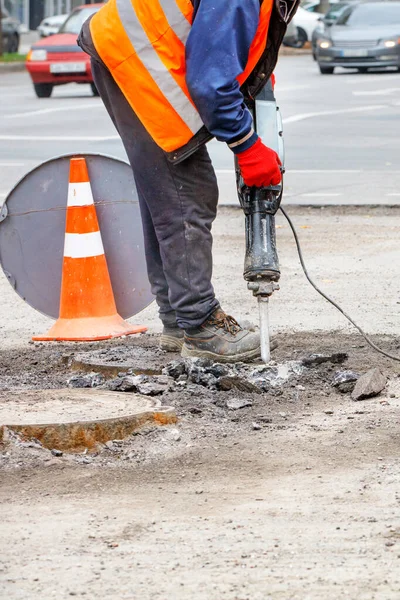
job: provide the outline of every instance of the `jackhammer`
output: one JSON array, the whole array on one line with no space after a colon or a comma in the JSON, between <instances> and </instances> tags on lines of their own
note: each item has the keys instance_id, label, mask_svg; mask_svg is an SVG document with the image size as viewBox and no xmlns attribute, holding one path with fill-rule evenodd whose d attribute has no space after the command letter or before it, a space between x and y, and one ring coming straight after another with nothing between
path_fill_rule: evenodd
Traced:
<instances>
[{"instance_id":1,"label":"jackhammer","mask_svg":"<svg viewBox=\"0 0 400 600\"><path fill-rule=\"evenodd\" d=\"M279 186L273 186L266 188L247 187L242 180L239 169L236 168L237 187L240 204L245 214L245 225L246 251L244 265L244 278L248 283L248 288L258 300L259 312L261 356L263 361L267 363L270 361L269 300L274 291L279 290L280 269L276 245L275 215L279 208L283 190L282 181ZM284 166L284 149L282 133L282 123L279 110L276 104L271 81L267 85L257 98L249 107L252 112L255 129L265 145L275 150Z\"/></svg>"}]
</instances>

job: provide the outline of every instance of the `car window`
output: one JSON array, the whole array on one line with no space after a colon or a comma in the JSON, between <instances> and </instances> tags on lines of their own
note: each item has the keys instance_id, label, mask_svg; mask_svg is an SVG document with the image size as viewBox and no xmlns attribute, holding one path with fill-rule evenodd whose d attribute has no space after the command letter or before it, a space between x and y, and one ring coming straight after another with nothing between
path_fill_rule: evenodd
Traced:
<instances>
[{"instance_id":1,"label":"car window","mask_svg":"<svg viewBox=\"0 0 400 600\"><path fill-rule=\"evenodd\" d=\"M332 20L336 20L343 11L348 5L346 4L334 4L330 9L325 15L325 19Z\"/></svg>"},{"instance_id":2,"label":"car window","mask_svg":"<svg viewBox=\"0 0 400 600\"><path fill-rule=\"evenodd\" d=\"M88 18L91 15L98 11L99 7L93 8L88 7L88 8L79 9L74 11L68 18L60 29L58 33L70 33L78 35L79 34L83 24Z\"/></svg>"},{"instance_id":3,"label":"car window","mask_svg":"<svg viewBox=\"0 0 400 600\"><path fill-rule=\"evenodd\" d=\"M359 5L341 15L337 20L337 25L358 26L375 26L395 24L400 24L400 4L380 3L382 4L365 4Z\"/></svg>"}]
</instances>

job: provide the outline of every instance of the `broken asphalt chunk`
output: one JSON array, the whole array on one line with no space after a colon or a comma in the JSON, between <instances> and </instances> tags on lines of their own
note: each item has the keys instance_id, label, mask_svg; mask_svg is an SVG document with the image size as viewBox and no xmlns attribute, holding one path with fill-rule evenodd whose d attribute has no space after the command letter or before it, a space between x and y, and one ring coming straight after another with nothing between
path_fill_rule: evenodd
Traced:
<instances>
[{"instance_id":1,"label":"broken asphalt chunk","mask_svg":"<svg viewBox=\"0 0 400 600\"><path fill-rule=\"evenodd\" d=\"M320 354L310 354L309 356L305 357L301 360L301 364L306 367L310 368L328 362L335 364L341 364L348 359L348 354L343 352L344 353Z\"/></svg>"},{"instance_id":2,"label":"broken asphalt chunk","mask_svg":"<svg viewBox=\"0 0 400 600\"><path fill-rule=\"evenodd\" d=\"M212 390L224 391L235 390L246 393L260 393L264 391L272 392L273 388L285 385L292 376L299 377L305 369L299 361L291 361L273 366L261 365L257 366L240 363L228 365L213 362L206 359L184 359L170 362L163 370L163 375L172 377L179 388L186 387L188 392L191 388L190 384L194 384L194 393L196 384Z\"/></svg>"},{"instance_id":3,"label":"broken asphalt chunk","mask_svg":"<svg viewBox=\"0 0 400 600\"><path fill-rule=\"evenodd\" d=\"M221 391L227 391L235 389L242 392L249 393L260 393L261 389L256 385L244 378L239 376L225 376L216 380L216 388Z\"/></svg>"},{"instance_id":4,"label":"broken asphalt chunk","mask_svg":"<svg viewBox=\"0 0 400 600\"><path fill-rule=\"evenodd\" d=\"M188 370L188 362L182 359L183 360L176 360L168 363L162 371L163 374L171 377L175 380L179 379L180 376L187 374Z\"/></svg>"},{"instance_id":5,"label":"broken asphalt chunk","mask_svg":"<svg viewBox=\"0 0 400 600\"><path fill-rule=\"evenodd\" d=\"M166 376L150 376L142 375L132 376L128 375L128 376L115 378L107 382L104 387L110 391L127 392L134 392L149 396L155 396L163 394L168 389L171 380Z\"/></svg>"},{"instance_id":6,"label":"broken asphalt chunk","mask_svg":"<svg viewBox=\"0 0 400 600\"><path fill-rule=\"evenodd\" d=\"M99 373L87 373L89 374L75 375L68 379L67 384L69 388L90 388L97 387L103 384L105 380L104 376Z\"/></svg>"},{"instance_id":7,"label":"broken asphalt chunk","mask_svg":"<svg viewBox=\"0 0 400 600\"><path fill-rule=\"evenodd\" d=\"M332 380L331 385L336 388L342 393L349 393L353 391L357 381L360 376L359 374L349 370L344 370L342 371L337 371L334 375Z\"/></svg>"}]
</instances>

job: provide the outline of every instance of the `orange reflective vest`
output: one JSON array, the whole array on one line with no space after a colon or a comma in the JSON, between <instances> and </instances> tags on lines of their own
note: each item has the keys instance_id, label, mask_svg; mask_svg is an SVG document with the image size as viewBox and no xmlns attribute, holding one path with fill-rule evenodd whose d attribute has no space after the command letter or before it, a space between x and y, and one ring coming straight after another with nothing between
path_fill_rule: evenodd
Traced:
<instances>
[{"instance_id":1,"label":"orange reflective vest","mask_svg":"<svg viewBox=\"0 0 400 600\"><path fill-rule=\"evenodd\" d=\"M191 0L109 0L90 20L90 30L95 48L134 111L156 143L168 153L185 146L204 125L190 96L186 83L185 45L191 28L193 16L193 6ZM268 29L274 0L263 0L260 7L259 25L250 49L248 62L244 71L237 78L242 86L255 67L266 48Z\"/></svg>"}]
</instances>

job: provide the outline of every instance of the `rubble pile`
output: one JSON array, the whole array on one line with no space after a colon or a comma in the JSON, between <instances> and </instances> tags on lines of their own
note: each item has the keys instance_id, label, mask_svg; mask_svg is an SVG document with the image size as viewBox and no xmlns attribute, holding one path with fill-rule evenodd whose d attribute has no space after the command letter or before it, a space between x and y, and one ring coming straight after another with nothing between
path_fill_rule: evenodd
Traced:
<instances>
[{"instance_id":1,"label":"rubble pile","mask_svg":"<svg viewBox=\"0 0 400 600\"><path fill-rule=\"evenodd\" d=\"M237 363L232 365L216 363L206 359L177 359L167 364L162 370L162 375L152 375L138 374L132 369L118 373L117 377L106 379L103 374L95 372L75 375L68 379L68 388L97 388L112 391L137 393L149 396L159 396L167 392L191 391L195 392L198 386L212 392L226 392L231 390L244 394L259 394L267 392L273 395L280 395L280 389L287 385L298 388L301 380L305 383L319 381L343 394L353 394L358 381L366 381L357 372L344 369L334 371L334 367L346 361L349 356L345 353L335 353L333 354L311 354L297 360L293 360L282 363L258 364ZM368 376L368 389L372 386L379 393L386 386L376 373ZM361 396L372 395L363 385Z\"/></svg>"},{"instance_id":2,"label":"rubble pile","mask_svg":"<svg viewBox=\"0 0 400 600\"><path fill-rule=\"evenodd\" d=\"M68 388L98 388L121 392L132 392L150 396L158 396L170 391L189 390L191 385L202 387L212 391L221 392L233 390L248 394L273 393L286 384L298 385L301 379L314 376L328 383L339 392L343 394L351 394L354 401L380 394L385 387L387 379L378 369L372 369L363 375L347 369L337 370L332 375L328 375L333 366L344 363L349 356L345 353L335 353L333 354L311 354L300 359L279 363L271 363L267 365L238 363L230 365L218 363L205 359L178 359L167 364L163 369L161 375L149 375L137 374L131 369L125 372L120 372L118 376L107 380L101 373L91 373L75 375L68 379ZM329 364L328 371L320 371Z\"/></svg>"}]
</instances>

